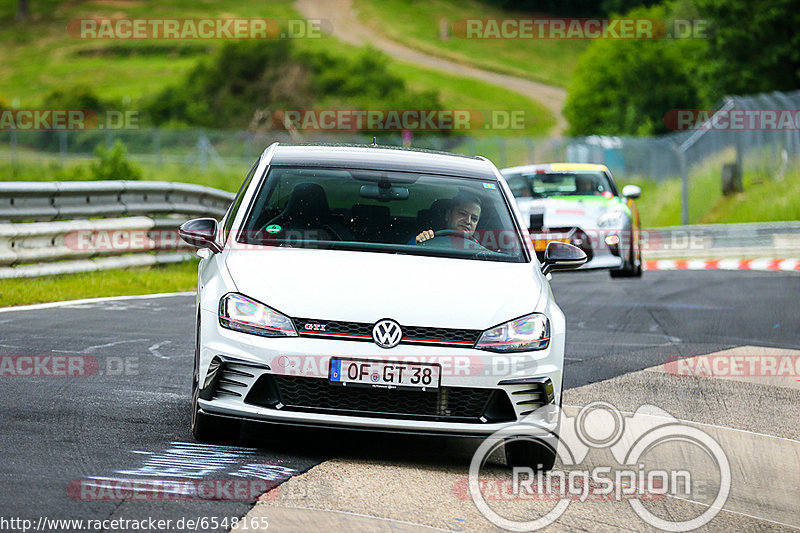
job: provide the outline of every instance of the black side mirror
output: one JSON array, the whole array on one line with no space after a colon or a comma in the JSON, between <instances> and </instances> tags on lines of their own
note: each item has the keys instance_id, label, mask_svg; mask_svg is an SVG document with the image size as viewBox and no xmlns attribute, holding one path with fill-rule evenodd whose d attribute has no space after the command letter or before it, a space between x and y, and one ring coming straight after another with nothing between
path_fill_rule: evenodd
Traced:
<instances>
[{"instance_id":1,"label":"black side mirror","mask_svg":"<svg viewBox=\"0 0 800 533\"><path fill-rule=\"evenodd\" d=\"M576 269L584 264L587 260L587 256L583 250L571 244L555 241L549 242L545 251L542 272L545 275L553 271L566 271Z\"/></svg>"},{"instance_id":2,"label":"black side mirror","mask_svg":"<svg viewBox=\"0 0 800 533\"><path fill-rule=\"evenodd\" d=\"M179 236L187 243L198 248L209 248L215 253L222 251L222 247L216 242L217 228L217 221L212 218L200 218L190 220L181 225L179 229Z\"/></svg>"}]
</instances>

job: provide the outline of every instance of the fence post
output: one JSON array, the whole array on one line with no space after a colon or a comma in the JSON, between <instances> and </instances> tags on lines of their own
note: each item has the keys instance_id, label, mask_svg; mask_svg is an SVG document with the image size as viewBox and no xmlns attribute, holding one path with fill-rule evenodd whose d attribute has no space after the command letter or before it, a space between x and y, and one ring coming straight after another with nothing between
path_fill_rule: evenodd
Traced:
<instances>
[{"instance_id":1,"label":"fence post","mask_svg":"<svg viewBox=\"0 0 800 533\"><path fill-rule=\"evenodd\" d=\"M17 160L17 137L15 129L11 129L10 132L11 159L12 166L16 166Z\"/></svg>"},{"instance_id":2,"label":"fence post","mask_svg":"<svg viewBox=\"0 0 800 533\"><path fill-rule=\"evenodd\" d=\"M526 137L526 142L528 154L528 159L527 164L531 164L535 163L535 145L533 139L529 137Z\"/></svg>"},{"instance_id":3,"label":"fence post","mask_svg":"<svg viewBox=\"0 0 800 533\"><path fill-rule=\"evenodd\" d=\"M681 224L685 226L689 224L689 182L688 167L685 153L679 149L678 152L679 163L682 180L681 191L682 200L681 201Z\"/></svg>"},{"instance_id":4,"label":"fence post","mask_svg":"<svg viewBox=\"0 0 800 533\"><path fill-rule=\"evenodd\" d=\"M65 162L67 150L67 142L66 131L59 131L59 145L60 163L62 167L65 165Z\"/></svg>"},{"instance_id":5,"label":"fence post","mask_svg":"<svg viewBox=\"0 0 800 533\"><path fill-rule=\"evenodd\" d=\"M505 141L502 137L497 137L498 145L498 159L501 168L505 167L507 162L506 146Z\"/></svg>"},{"instance_id":6,"label":"fence post","mask_svg":"<svg viewBox=\"0 0 800 533\"><path fill-rule=\"evenodd\" d=\"M156 127L153 131L153 140L152 138L153 145L153 151L156 159L156 163L159 167L163 166L160 147L161 147L161 143L160 130Z\"/></svg>"},{"instance_id":7,"label":"fence post","mask_svg":"<svg viewBox=\"0 0 800 533\"><path fill-rule=\"evenodd\" d=\"M670 141L669 146L675 154L678 160L679 170L681 177L681 225L688 225L689 213L689 184L688 167L686 159L686 155L683 147L686 143L679 145L676 142Z\"/></svg>"}]
</instances>

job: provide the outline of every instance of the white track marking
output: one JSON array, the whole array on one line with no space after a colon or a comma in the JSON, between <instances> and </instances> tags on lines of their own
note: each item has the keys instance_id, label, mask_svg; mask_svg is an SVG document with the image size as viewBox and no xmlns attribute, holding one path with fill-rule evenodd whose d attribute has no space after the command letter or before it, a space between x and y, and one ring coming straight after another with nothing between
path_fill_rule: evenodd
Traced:
<instances>
[{"instance_id":1,"label":"white track marking","mask_svg":"<svg viewBox=\"0 0 800 533\"><path fill-rule=\"evenodd\" d=\"M172 343L171 341L167 340L159 343L155 343L147 349L156 357L162 359L169 359L171 358L160 353L159 348L164 345Z\"/></svg>"},{"instance_id":2,"label":"white track marking","mask_svg":"<svg viewBox=\"0 0 800 533\"><path fill-rule=\"evenodd\" d=\"M20 306L0 307L0 313L45 309L51 308L96 303L107 301L115 301L163 298L176 296L195 295L195 291L189 291L185 292L160 293L150 294L122 296L103 297L53 302Z\"/></svg>"},{"instance_id":3,"label":"white track marking","mask_svg":"<svg viewBox=\"0 0 800 533\"><path fill-rule=\"evenodd\" d=\"M133 339L131 340L116 341L114 342L100 345L90 346L84 349L79 351L73 350L51 350L51 352L62 353L87 354L90 354L94 352L99 349L118 345L127 343L142 342L146 342L150 339Z\"/></svg>"}]
</instances>

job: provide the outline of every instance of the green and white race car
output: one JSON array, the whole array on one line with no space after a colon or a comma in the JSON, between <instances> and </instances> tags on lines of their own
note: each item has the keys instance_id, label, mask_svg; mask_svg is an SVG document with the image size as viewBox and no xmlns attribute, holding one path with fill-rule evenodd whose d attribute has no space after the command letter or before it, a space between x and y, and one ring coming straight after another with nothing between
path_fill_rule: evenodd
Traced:
<instances>
[{"instance_id":1,"label":"green and white race car","mask_svg":"<svg viewBox=\"0 0 800 533\"><path fill-rule=\"evenodd\" d=\"M552 163L514 167L501 170L516 200L523 217L529 221L529 229L535 250L541 258L548 243L552 241L567 242L579 247L588 255L588 261L582 268L587 269L608 268L612 277L637 277L642 275L641 230L639 213L634 200L641 195L641 189L634 185L626 185L620 193L609 169L605 165L578 163Z\"/></svg>"}]
</instances>

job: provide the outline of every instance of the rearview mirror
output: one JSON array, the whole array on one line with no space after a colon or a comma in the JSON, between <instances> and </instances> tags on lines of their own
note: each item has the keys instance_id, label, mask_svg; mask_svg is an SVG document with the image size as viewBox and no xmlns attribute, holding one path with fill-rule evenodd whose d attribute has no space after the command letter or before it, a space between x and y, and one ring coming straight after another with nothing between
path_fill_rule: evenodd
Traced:
<instances>
[{"instance_id":1,"label":"rearview mirror","mask_svg":"<svg viewBox=\"0 0 800 533\"><path fill-rule=\"evenodd\" d=\"M377 185L362 185L360 189L360 196L364 198L375 199L380 201L403 200L407 200L409 196L409 189L405 187L392 186L386 182L381 182Z\"/></svg>"},{"instance_id":2,"label":"rearview mirror","mask_svg":"<svg viewBox=\"0 0 800 533\"><path fill-rule=\"evenodd\" d=\"M190 220L181 225L179 229L179 234L182 240L191 245L200 248L209 248L212 252L217 253L223 249L216 241L217 229L217 221L212 218L199 218Z\"/></svg>"},{"instance_id":3,"label":"rearview mirror","mask_svg":"<svg viewBox=\"0 0 800 533\"><path fill-rule=\"evenodd\" d=\"M542 267L542 273L545 275L553 271L566 271L576 269L584 264L587 260L587 256L583 250L571 244L555 241L549 242L545 251Z\"/></svg>"}]
</instances>

